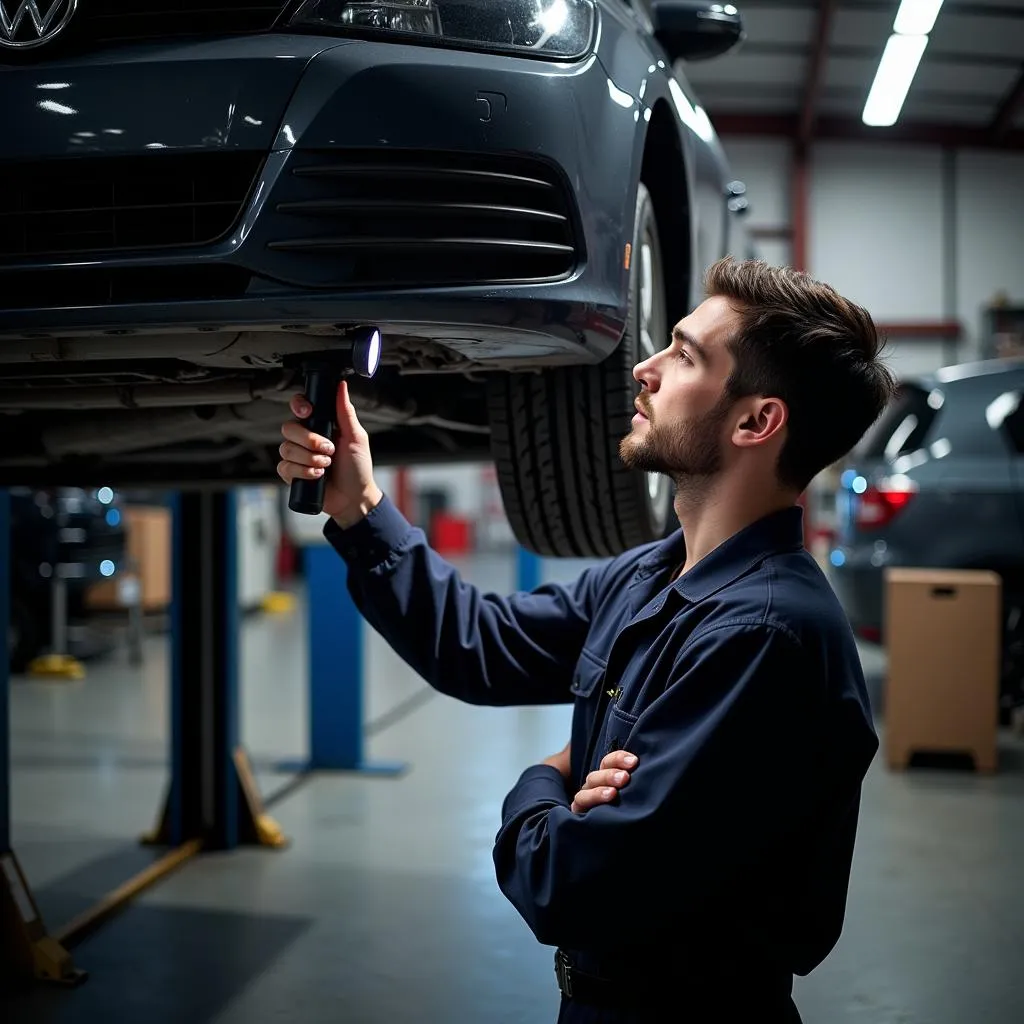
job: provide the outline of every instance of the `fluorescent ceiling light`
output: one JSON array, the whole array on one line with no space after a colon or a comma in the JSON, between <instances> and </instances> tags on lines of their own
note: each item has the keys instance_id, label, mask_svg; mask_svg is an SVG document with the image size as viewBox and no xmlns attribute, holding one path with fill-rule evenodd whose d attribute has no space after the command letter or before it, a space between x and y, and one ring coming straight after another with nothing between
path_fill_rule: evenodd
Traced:
<instances>
[{"instance_id":1,"label":"fluorescent ceiling light","mask_svg":"<svg viewBox=\"0 0 1024 1024\"><path fill-rule=\"evenodd\" d=\"M902 35L927 35L932 30L941 7L943 0L902 0L893 24L893 31Z\"/></svg>"},{"instance_id":2,"label":"fluorescent ceiling light","mask_svg":"<svg viewBox=\"0 0 1024 1024\"><path fill-rule=\"evenodd\" d=\"M890 126L896 122L928 42L927 35L914 36L893 34L888 40L864 108L862 119L865 124L871 126Z\"/></svg>"}]
</instances>

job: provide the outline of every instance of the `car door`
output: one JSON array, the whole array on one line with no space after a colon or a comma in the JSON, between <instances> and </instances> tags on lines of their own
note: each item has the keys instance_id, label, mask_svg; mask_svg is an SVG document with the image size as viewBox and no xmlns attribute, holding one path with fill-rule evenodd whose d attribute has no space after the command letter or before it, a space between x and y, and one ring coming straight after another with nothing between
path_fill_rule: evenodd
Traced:
<instances>
[{"instance_id":1,"label":"car door","mask_svg":"<svg viewBox=\"0 0 1024 1024\"><path fill-rule=\"evenodd\" d=\"M997 373L988 373L953 381L946 387L942 421L928 444L929 461L914 470L915 478L934 495L937 530L928 536L932 564L995 569L1024 564L1024 518L1021 506L1021 483L1024 472L1024 412L1021 407L1024 394L1024 379Z\"/></svg>"},{"instance_id":2,"label":"car door","mask_svg":"<svg viewBox=\"0 0 1024 1024\"><path fill-rule=\"evenodd\" d=\"M1024 374L1015 374L1005 381L1005 386L990 398L986 405L986 423L997 434L1008 457L1008 472L1005 478L1005 492L1002 496L1007 516L1015 521L1018 544L1007 552L1010 562L1024 569Z\"/></svg>"}]
</instances>

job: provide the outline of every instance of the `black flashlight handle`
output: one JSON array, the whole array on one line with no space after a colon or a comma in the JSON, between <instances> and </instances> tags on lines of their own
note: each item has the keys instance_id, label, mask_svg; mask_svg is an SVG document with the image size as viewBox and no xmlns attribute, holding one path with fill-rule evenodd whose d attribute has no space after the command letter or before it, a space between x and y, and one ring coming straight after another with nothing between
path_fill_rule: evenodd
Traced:
<instances>
[{"instance_id":1,"label":"black flashlight handle","mask_svg":"<svg viewBox=\"0 0 1024 1024\"><path fill-rule=\"evenodd\" d=\"M312 414L303 423L314 433L333 441L336 425L336 400L338 384L341 374L338 367L319 363L305 365L305 395L312 407ZM315 479L296 479L291 482L288 507L297 514L319 515L322 511L328 469L325 474Z\"/></svg>"}]
</instances>

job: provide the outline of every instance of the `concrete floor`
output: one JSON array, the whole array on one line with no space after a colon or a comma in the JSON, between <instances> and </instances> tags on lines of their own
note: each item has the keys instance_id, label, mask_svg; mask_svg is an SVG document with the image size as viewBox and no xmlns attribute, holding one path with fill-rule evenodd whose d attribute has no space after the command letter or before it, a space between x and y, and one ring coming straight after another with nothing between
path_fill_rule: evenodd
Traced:
<instances>
[{"instance_id":1,"label":"concrete floor","mask_svg":"<svg viewBox=\"0 0 1024 1024\"><path fill-rule=\"evenodd\" d=\"M557 1003L549 948L539 946L494 885L490 853L503 795L523 768L564 746L570 709L476 709L433 694L368 632L366 703L369 758L405 761L410 767L402 777L314 776L271 808L293 843L286 851L247 849L192 860L74 948L75 960L91 977L75 991L33 990L3 1011L3 1021L85 1024L117 1019L148 1024L260 1024L276 1021L412 1024L509 1024L554 1021ZM797 983L797 1001L808 1024L1021 1024L1024 1011L1024 750L1007 737L1001 774L991 778L934 769L892 775L877 760L869 776L845 934L836 950L814 975ZM143 668L131 668L124 652L90 665L86 680L76 683L12 682L13 844L52 932L157 855L136 841L156 816L166 781L167 641L150 637ZM304 622L301 605L293 615L245 620L241 729L265 795L290 781L275 765L305 755ZM510 590L514 573L508 559L480 558L464 563L466 578L495 589ZM877 651L864 651L866 669L877 680L884 664ZM571 578L578 564L549 564L548 578Z\"/></svg>"}]
</instances>

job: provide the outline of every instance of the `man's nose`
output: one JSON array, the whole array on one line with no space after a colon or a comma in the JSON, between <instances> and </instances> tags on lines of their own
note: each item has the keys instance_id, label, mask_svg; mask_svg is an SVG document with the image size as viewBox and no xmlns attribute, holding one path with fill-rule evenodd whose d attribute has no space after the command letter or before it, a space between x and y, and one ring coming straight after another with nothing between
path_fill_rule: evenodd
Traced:
<instances>
[{"instance_id":1,"label":"man's nose","mask_svg":"<svg viewBox=\"0 0 1024 1024\"><path fill-rule=\"evenodd\" d=\"M642 387L652 391L657 390L657 376L654 365L654 358L652 357L635 365L633 372L634 379L638 381Z\"/></svg>"}]
</instances>

